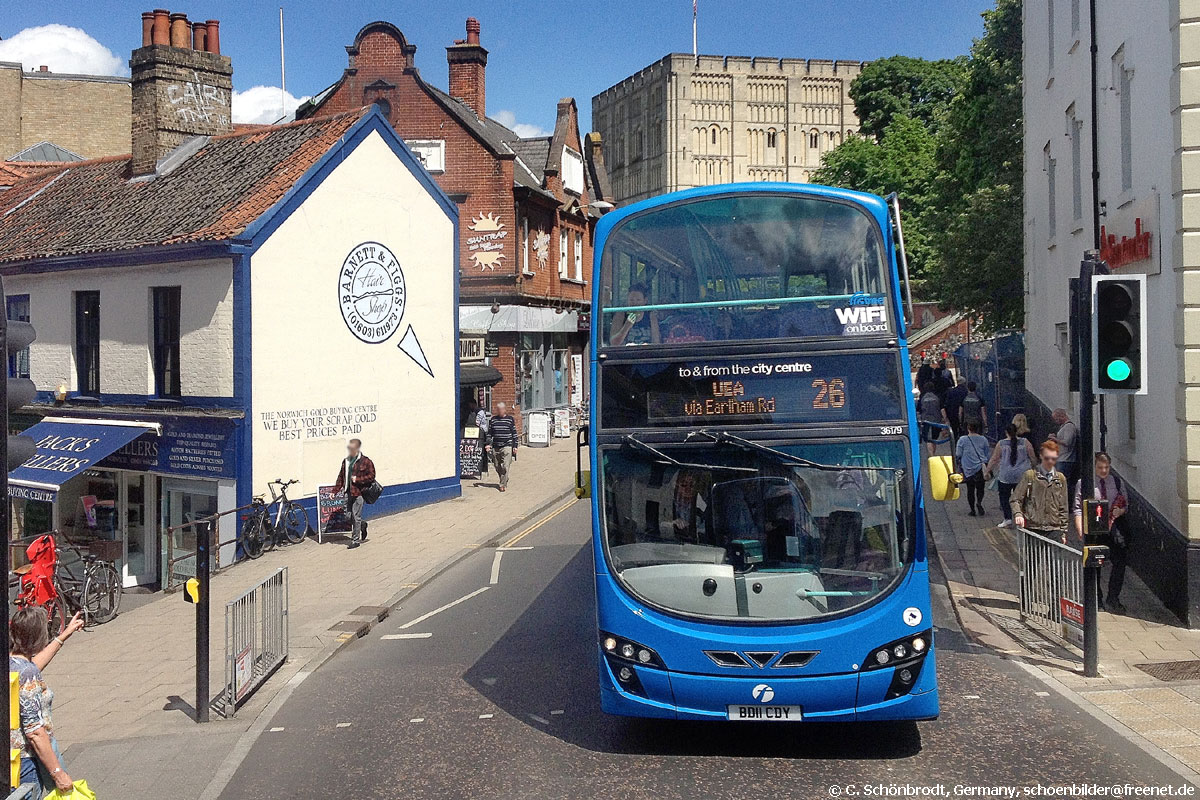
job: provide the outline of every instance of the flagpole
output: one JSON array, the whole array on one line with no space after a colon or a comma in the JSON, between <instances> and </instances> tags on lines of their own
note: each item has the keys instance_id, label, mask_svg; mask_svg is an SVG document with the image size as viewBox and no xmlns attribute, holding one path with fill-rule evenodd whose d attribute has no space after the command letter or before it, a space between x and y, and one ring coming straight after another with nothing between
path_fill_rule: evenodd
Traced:
<instances>
[{"instance_id":1,"label":"flagpole","mask_svg":"<svg viewBox=\"0 0 1200 800\"><path fill-rule=\"evenodd\" d=\"M695 64L698 66L699 62L698 53L697 26L698 8L698 0L693 0L693 55L695 60Z\"/></svg>"}]
</instances>

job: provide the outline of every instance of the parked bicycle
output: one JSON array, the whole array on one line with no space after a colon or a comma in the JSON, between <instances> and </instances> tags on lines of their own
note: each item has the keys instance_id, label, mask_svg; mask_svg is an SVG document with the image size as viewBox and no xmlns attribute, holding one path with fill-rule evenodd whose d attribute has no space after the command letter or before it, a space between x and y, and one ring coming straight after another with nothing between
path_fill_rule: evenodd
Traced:
<instances>
[{"instance_id":1,"label":"parked bicycle","mask_svg":"<svg viewBox=\"0 0 1200 800\"><path fill-rule=\"evenodd\" d=\"M306 510L298 503L287 497L287 487L296 484L297 480L286 481L277 479L268 483L271 499L269 504L262 495L253 498L250 510L243 525L241 535L243 550L249 558L259 558L263 553L273 549L282 539L293 544L302 542L307 536L311 529ZM278 485L279 491L274 490Z\"/></svg>"},{"instance_id":2,"label":"parked bicycle","mask_svg":"<svg viewBox=\"0 0 1200 800\"><path fill-rule=\"evenodd\" d=\"M21 582L16 601L17 606L41 605L47 609L49 631L52 637L62 632L70 618L77 612L83 612L85 625L102 624L114 618L119 610L122 591L122 579L114 564L82 550L63 538L59 539L51 532L35 539L26 550L31 562L13 571Z\"/></svg>"}]
</instances>

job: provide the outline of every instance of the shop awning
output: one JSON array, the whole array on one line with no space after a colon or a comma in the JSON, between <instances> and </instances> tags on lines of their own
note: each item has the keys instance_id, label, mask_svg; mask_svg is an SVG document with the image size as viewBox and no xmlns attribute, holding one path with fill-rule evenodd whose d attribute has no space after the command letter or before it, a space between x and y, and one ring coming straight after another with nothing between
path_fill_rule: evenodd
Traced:
<instances>
[{"instance_id":1,"label":"shop awning","mask_svg":"<svg viewBox=\"0 0 1200 800\"><path fill-rule=\"evenodd\" d=\"M503 378L499 370L487 364L481 363L466 363L459 366L459 382L461 387L480 386L492 386L500 382Z\"/></svg>"},{"instance_id":2,"label":"shop awning","mask_svg":"<svg viewBox=\"0 0 1200 800\"><path fill-rule=\"evenodd\" d=\"M9 475L10 483L54 492L67 481L149 431L160 432L160 426L155 423L131 422L111 420L47 418L23 432L36 442L36 454Z\"/></svg>"}]
</instances>

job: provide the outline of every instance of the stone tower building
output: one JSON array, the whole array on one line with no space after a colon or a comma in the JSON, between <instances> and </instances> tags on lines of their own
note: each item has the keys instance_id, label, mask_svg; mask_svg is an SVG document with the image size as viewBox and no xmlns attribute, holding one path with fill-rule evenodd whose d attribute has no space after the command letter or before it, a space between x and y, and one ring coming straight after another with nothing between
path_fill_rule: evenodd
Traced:
<instances>
[{"instance_id":1,"label":"stone tower building","mask_svg":"<svg viewBox=\"0 0 1200 800\"><path fill-rule=\"evenodd\" d=\"M820 164L821 156L859 128L849 90L850 82L860 73L865 62L804 59L701 56L673 53L597 95L592 101L593 126L605 139L606 163L617 202L635 201L682 188L739 181L805 181Z\"/></svg>"}]
</instances>

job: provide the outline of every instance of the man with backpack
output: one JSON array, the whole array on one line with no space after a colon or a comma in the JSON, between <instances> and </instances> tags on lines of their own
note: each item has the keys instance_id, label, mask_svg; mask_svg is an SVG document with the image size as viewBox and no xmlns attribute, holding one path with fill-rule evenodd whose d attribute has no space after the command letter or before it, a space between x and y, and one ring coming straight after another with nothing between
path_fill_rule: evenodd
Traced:
<instances>
[{"instance_id":1,"label":"man with backpack","mask_svg":"<svg viewBox=\"0 0 1200 800\"><path fill-rule=\"evenodd\" d=\"M351 541L347 549L355 549L367 539L367 525L363 518L365 503L372 503L379 497L379 485L376 481L376 471L372 460L361 452L361 440L354 438L348 442L348 456L343 460L335 485L338 491L346 490L347 499L347 512L351 518Z\"/></svg>"},{"instance_id":2,"label":"man with backpack","mask_svg":"<svg viewBox=\"0 0 1200 800\"><path fill-rule=\"evenodd\" d=\"M949 425L949 420L932 382L927 382L922 388L922 394L918 403L918 411L921 423L921 440L927 444L928 457L935 455L937 442L940 438L940 430Z\"/></svg>"},{"instance_id":3,"label":"man with backpack","mask_svg":"<svg viewBox=\"0 0 1200 800\"><path fill-rule=\"evenodd\" d=\"M967 383L967 392L962 401L959 411L959 423L964 429L972 423L977 425L980 432L986 431L985 423L987 408L977 391L977 384L973 381Z\"/></svg>"}]
</instances>

